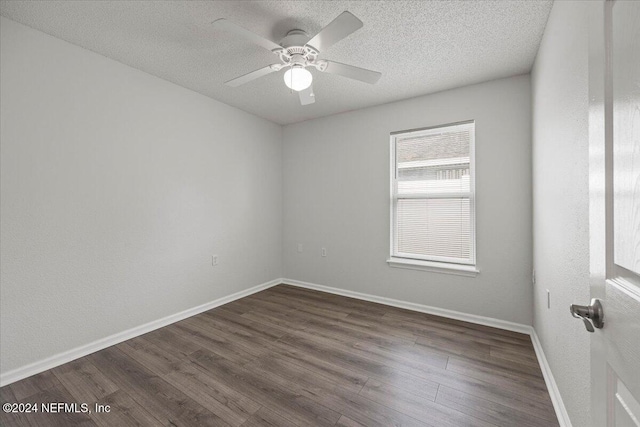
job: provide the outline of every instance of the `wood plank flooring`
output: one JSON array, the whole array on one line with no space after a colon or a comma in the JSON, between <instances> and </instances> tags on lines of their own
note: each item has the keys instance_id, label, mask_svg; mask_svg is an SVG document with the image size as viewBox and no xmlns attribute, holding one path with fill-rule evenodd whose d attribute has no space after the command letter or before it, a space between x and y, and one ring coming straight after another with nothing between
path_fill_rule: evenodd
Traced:
<instances>
[{"instance_id":1,"label":"wood plank flooring","mask_svg":"<svg viewBox=\"0 0 640 427\"><path fill-rule=\"evenodd\" d=\"M279 285L23 380L0 389L1 402L41 403L46 402L87 403L92 413L62 413L0 414L2 426L252 426L531 426L558 426L557 420L529 337L521 334L294 287ZM110 413L95 413L94 404L110 405Z\"/></svg>"}]
</instances>

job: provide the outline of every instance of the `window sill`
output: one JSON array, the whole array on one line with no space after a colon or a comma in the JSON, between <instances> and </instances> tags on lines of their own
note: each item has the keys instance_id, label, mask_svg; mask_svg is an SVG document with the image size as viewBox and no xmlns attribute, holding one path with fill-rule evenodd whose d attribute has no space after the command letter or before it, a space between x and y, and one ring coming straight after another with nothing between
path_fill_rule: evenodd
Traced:
<instances>
[{"instance_id":1,"label":"window sill","mask_svg":"<svg viewBox=\"0 0 640 427\"><path fill-rule=\"evenodd\" d=\"M427 271L432 272L470 277L475 277L479 272L475 266L440 262L416 260L403 258L396 258L393 257L387 260L390 267Z\"/></svg>"}]
</instances>

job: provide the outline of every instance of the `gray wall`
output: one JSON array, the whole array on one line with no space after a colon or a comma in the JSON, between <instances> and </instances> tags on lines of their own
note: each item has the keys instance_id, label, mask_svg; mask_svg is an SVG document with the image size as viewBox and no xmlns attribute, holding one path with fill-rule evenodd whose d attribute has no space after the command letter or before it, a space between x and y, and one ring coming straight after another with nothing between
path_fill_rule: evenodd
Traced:
<instances>
[{"instance_id":1,"label":"gray wall","mask_svg":"<svg viewBox=\"0 0 640 427\"><path fill-rule=\"evenodd\" d=\"M0 39L1 109L1 305L0 356L2 373L79 346L280 277L282 221L281 127L101 56L2 18ZM219 267L211 267L211 254L219 254Z\"/></svg>"},{"instance_id":2,"label":"gray wall","mask_svg":"<svg viewBox=\"0 0 640 427\"><path fill-rule=\"evenodd\" d=\"M283 151L284 221L283 257L285 277L338 288L527 324L532 323L531 247L531 127L530 78L525 75L475 85L389 104L285 126ZM389 132L444 124L470 119L476 119L477 263L481 273L475 278L388 267L386 261L389 256L389 143ZM327 258L320 257L321 247L327 247ZM297 243L303 243L303 253L297 251Z\"/></svg>"},{"instance_id":3,"label":"gray wall","mask_svg":"<svg viewBox=\"0 0 640 427\"><path fill-rule=\"evenodd\" d=\"M586 3L563 1L554 3L532 73L534 253L536 280L534 291L534 325L562 396L573 425L590 425L589 356L589 335L584 329L582 322L571 317L568 308L571 303L587 304L590 296L589 285L588 113L588 41ZM551 308L547 308L546 288L551 292ZM576 384L581 384L577 393Z\"/></svg>"}]
</instances>

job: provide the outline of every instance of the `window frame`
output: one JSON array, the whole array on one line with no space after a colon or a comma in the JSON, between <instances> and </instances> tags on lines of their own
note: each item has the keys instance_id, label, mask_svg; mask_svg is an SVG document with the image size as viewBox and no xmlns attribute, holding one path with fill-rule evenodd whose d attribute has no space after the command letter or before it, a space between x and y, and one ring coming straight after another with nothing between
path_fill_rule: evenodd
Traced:
<instances>
[{"instance_id":1,"label":"window frame","mask_svg":"<svg viewBox=\"0 0 640 427\"><path fill-rule=\"evenodd\" d=\"M476 268L476 231L475 150L475 119L415 129L391 132L390 136L390 257L387 261L391 267L395 267L425 270L439 272L448 272L453 269L453 274L474 275L479 272ZM397 178L398 170L396 160L397 139L401 138L414 137L433 134L435 130L440 130L473 124L470 142L469 155L470 191L451 194L421 194L398 197L397 192ZM457 258L434 256L426 256L422 257L415 254L396 252L397 242L397 204L400 199L468 198L470 205L470 256L468 261L462 261Z\"/></svg>"}]
</instances>

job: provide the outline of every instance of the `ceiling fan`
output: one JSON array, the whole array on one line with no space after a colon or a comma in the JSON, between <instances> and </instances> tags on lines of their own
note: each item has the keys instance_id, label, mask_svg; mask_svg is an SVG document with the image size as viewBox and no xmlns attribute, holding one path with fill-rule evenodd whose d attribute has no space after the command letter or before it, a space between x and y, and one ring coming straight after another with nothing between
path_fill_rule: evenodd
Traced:
<instances>
[{"instance_id":1,"label":"ceiling fan","mask_svg":"<svg viewBox=\"0 0 640 427\"><path fill-rule=\"evenodd\" d=\"M279 56L280 63L272 64L225 82L229 86L236 87L268 74L288 68L284 75L284 81L287 87L299 93L301 105L307 105L315 102L315 96L312 86L313 77L307 68L313 67L322 72L330 73L373 84L379 80L381 73L333 61L318 59L320 52L346 37L363 26L363 22L346 10L311 38L304 31L297 29L292 30L277 44L223 18L213 21L213 25L230 31L266 49Z\"/></svg>"}]
</instances>

